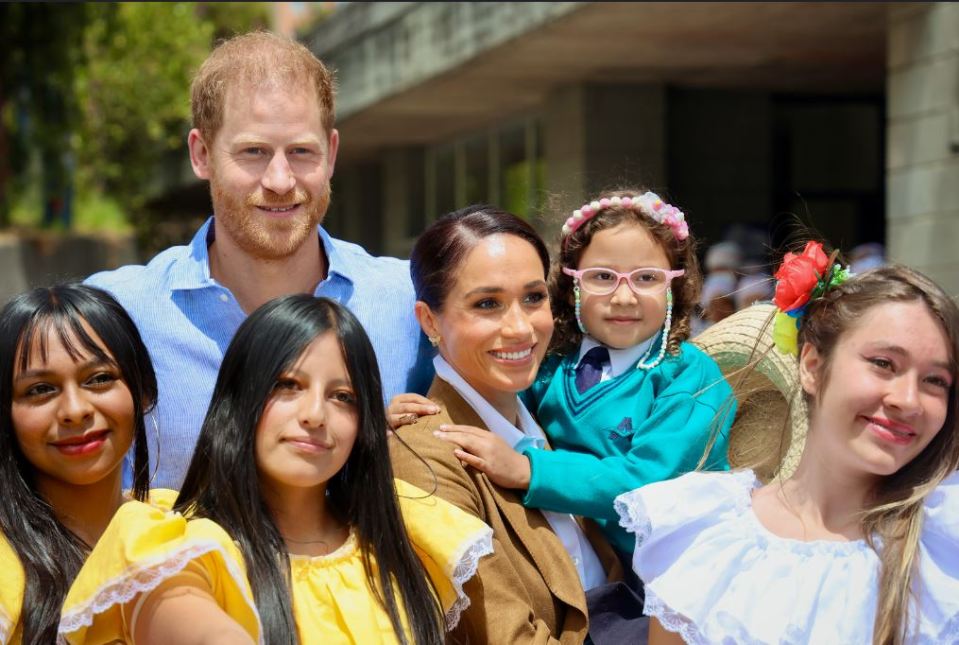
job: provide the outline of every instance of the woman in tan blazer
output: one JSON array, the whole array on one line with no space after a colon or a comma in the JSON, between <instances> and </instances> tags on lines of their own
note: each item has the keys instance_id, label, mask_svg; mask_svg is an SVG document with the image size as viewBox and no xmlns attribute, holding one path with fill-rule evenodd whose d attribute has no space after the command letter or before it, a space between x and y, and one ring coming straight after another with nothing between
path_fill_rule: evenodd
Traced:
<instances>
[{"instance_id":1,"label":"woman in tan blazer","mask_svg":"<svg viewBox=\"0 0 959 645\"><path fill-rule=\"evenodd\" d=\"M545 438L516 395L532 384L554 329L545 282L549 257L541 239L530 226L515 216L489 207L469 207L438 219L417 241L411 257L411 272L417 295L416 314L423 329L439 352L433 363L438 372L428 396L441 410L399 430L390 444L394 475L453 503L493 527L495 553L478 561L478 572L464 587L471 600L451 638L455 642L502 644L529 643L582 643L588 632L585 590L622 577L621 565L595 525L582 524L572 516L525 508L515 491L494 485L483 473L465 464L467 458L456 446L433 435L443 426L464 425L482 429L476 440L502 443L521 450L531 442L547 449ZM527 458L514 449L500 451L505 466Z\"/></svg>"}]
</instances>

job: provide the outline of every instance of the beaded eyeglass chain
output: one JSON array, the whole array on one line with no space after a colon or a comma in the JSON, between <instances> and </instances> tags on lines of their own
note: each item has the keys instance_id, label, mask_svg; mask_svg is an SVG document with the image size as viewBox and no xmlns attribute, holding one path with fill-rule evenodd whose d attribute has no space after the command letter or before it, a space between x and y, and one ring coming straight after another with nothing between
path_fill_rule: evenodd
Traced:
<instances>
[{"instance_id":1,"label":"beaded eyeglass chain","mask_svg":"<svg viewBox=\"0 0 959 645\"><path fill-rule=\"evenodd\" d=\"M671 327L672 310L673 300L671 288L667 287L666 292L666 311L660 346L657 357L650 363L646 362L650 354L655 343L651 343L645 354L641 357L636 366L637 369L649 370L657 366L661 363L665 356L669 334ZM589 334L581 318L581 292L578 283L574 282L573 290L574 296L574 312L579 330L584 334Z\"/></svg>"}]
</instances>

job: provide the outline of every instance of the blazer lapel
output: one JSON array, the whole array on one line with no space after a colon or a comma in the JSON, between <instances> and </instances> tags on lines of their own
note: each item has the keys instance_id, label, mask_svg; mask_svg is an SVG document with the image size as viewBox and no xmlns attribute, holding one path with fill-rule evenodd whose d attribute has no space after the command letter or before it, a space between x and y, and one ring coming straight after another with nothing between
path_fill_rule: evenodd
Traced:
<instances>
[{"instance_id":1,"label":"blazer lapel","mask_svg":"<svg viewBox=\"0 0 959 645\"><path fill-rule=\"evenodd\" d=\"M585 597L581 581L568 553L542 513L535 509L526 509L515 491L495 485L483 474L468 466L469 471L480 484L488 489L501 513L525 547L550 590L558 599L586 615ZM446 381L436 378L428 394L429 398L444 406L452 419L458 424L486 428L481 418L463 398Z\"/></svg>"}]
</instances>

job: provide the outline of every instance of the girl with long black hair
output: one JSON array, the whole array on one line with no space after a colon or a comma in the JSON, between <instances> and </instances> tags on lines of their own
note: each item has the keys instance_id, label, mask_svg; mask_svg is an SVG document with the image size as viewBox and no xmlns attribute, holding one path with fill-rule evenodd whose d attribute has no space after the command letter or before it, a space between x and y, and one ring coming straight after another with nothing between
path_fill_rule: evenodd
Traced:
<instances>
[{"instance_id":1,"label":"girl with long black hair","mask_svg":"<svg viewBox=\"0 0 959 645\"><path fill-rule=\"evenodd\" d=\"M98 289L74 283L36 289L14 297L0 312L0 483L3 498L0 514L0 643L46 644L56 641L62 603L85 559L127 496L145 501L149 485L144 415L156 402L157 385L150 357L131 318L111 296ZM133 488L126 496L122 490L122 464L130 446L134 445Z\"/></svg>"},{"instance_id":2,"label":"girl with long black hair","mask_svg":"<svg viewBox=\"0 0 959 645\"><path fill-rule=\"evenodd\" d=\"M332 300L297 294L274 300L254 312L240 327L226 353L188 473L172 514L132 501L120 511L107 533L114 539L93 553L80 577L89 571L92 589L132 589L104 611L103 596L73 597L68 602L97 608L102 616L118 610L124 617L121 632L107 635L125 642L211 643L257 640L272 644L292 643L385 642L440 644L444 638L444 623L453 624L468 602L461 584L475 573L477 559L492 550L491 529L453 506L393 478L386 444L387 430L375 354L356 317ZM66 635L71 642L83 642L90 632L83 626ZM101 627L94 615L91 630Z\"/></svg>"}]
</instances>

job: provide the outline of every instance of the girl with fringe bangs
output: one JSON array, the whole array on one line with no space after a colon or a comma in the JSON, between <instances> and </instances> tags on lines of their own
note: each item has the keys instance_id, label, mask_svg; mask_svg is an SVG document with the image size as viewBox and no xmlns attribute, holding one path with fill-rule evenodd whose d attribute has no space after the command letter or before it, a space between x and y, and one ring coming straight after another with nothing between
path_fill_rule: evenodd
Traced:
<instances>
[{"instance_id":1,"label":"girl with fringe bangs","mask_svg":"<svg viewBox=\"0 0 959 645\"><path fill-rule=\"evenodd\" d=\"M0 643L48 644L56 641L62 603L88 554L125 498L121 488L123 458L133 444L133 499L146 500L149 484L146 437L143 416L156 403L157 385L150 358L132 320L114 299L101 290L77 284L35 289L15 297L0 312L0 478L3 494L0 517Z\"/></svg>"},{"instance_id":2,"label":"girl with fringe bangs","mask_svg":"<svg viewBox=\"0 0 959 645\"><path fill-rule=\"evenodd\" d=\"M492 550L490 529L480 521L392 477L378 368L372 347L360 324L347 309L328 299L295 294L271 301L254 312L241 326L226 352L192 462L172 514L133 501L123 507L108 530L110 543L94 551L79 577L89 576L88 595L68 598L69 607L89 607L87 619L65 634L69 642L86 642L111 612L123 614L122 630L107 634L106 641L199 643L228 642L302 643L389 642L437 645L444 641L444 620L453 625L468 602L461 585L474 574L478 559Z\"/></svg>"},{"instance_id":3,"label":"girl with fringe bangs","mask_svg":"<svg viewBox=\"0 0 959 645\"><path fill-rule=\"evenodd\" d=\"M890 266L852 276L823 251L821 245L812 241L801 254L788 253L777 275L773 337L778 351L798 355L798 383L807 404L809 427L799 465L791 476L775 478L764 487L750 468L728 473L692 473L668 482L652 484L619 497L616 504L624 526L637 535L633 567L645 584L651 643L775 642L780 643L834 642L882 645L959 642L959 433L957 375L959 352L959 308L935 282L904 266ZM717 324L736 325L735 316Z\"/></svg>"}]
</instances>

